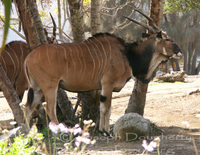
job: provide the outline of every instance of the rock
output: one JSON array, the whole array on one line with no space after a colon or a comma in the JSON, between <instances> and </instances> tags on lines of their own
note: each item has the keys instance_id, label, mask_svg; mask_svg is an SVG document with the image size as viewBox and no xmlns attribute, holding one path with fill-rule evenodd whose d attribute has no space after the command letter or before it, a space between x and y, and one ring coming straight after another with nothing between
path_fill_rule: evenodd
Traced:
<instances>
[{"instance_id":1,"label":"rock","mask_svg":"<svg viewBox=\"0 0 200 155\"><path fill-rule=\"evenodd\" d=\"M2 142L8 139L12 136L16 134L17 132L21 127L16 127L18 128L15 128L0 136L0 142Z\"/></svg>"},{"instance_id":2,"label":"rock","mask_svg":"<svg viewBox=\"0 0 200 155\"><path fill-rule=\"evenodd\" d=\"M188 95L193 95L191 94L199 93L200 91L198 88L192 88L194 89L190 89L188 92Z\"/></svg>"},{"instance_id":3,"label":"rock","mask_svg":"<svg viewBox=\"0 0 200 155\"><path fill-rule=\"evenodd\" d=\"M185 79L186 73L183 71L178 71L176 72L172 72L171 74L167 73L159 74L159 75L155 77L154 81L159 81L168 82L172 82L181 81L181 82L185 81Z\"/></svg>"},{"instance_id":4,"label":"rock","mask_svg":"<svg viewBox=\"0 0 200 155\"><path fill-rule=\"evenodd\" d=\"M147 136L148 136L150 132L150 121L147 119L146 119L140 115L136 113L128 113L119 118L116 122L113 129L113 132L115 136L115 138L119 139L123 141L130 141L138 139L144 139L146 135Z\"/></svg>"}]
</instances>

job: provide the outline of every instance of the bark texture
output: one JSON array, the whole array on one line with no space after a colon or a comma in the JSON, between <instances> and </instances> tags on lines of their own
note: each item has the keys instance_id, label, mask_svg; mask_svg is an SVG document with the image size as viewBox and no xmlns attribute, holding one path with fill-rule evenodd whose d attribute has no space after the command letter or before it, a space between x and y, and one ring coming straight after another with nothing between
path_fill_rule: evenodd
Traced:
<instances>
[{"instance_id":1,"label":"bark texture","mask_svg":"<svg viewBox=\"0 0 200 155\"><path fill-rule=\"evenodd\" d=\"M68 0L69 7L70 11L70 18L72 30L73 36L75 42L83 41L84 40L84 36L83 21L82 4L82 0Z\"/></svg>"},{"instance_id":2,"label":"bark texture","mask_svg":"<svg viewBox=\"0 0 200 155\"><path fill-rule=\"evenodd\" d=\"M144 83L141 81L137 79L136 78L134 87L132 93L132 94L129 100L128 106L125 112L126 113L130 113L132 112L137 113L143 116L144 112L144 110L146 99L146 93L148 89L148 84L150 83ZM164 3L164 0L152 0L151 3L150 12L150 16L155 22L157 26L161 26L160 25L162 19ZM148 24L151 26L151 23Z\"/></svg>"},{"instance_id":3,"label":"bark texture","mask_svg":"<svg viewBox=\"0 0 200 155\"><path fill-rule=\"evenodd\" d=\"M144 110L146 99L146 95L148 87L148 84L144 84L142 81L138 80L136 80L134 86L131 96L129 100L129 103L127 108L125 112L126 113L137 113L142 116L143 116L144 112Z\"/></svg>"},{"instance_id":4,"label":"bark texture","mask_svg":"<svg viewBox=\"0 0 200 155\"><path fill-rule=\"evenodd\" d=\"M162 21L163 13L164 6L165 0L151 0L151 4L150 9L151 7L150 12L150 16L155 22L158 27L160 27L161 21ZM150 25L152 24L150 23L149 23Z\"/></svg>"},{"instance_id":5,"label":"bark texture","mask_svg":"<svg viewBox=\"0 0 200 155\"><path fill-rule=\"evenodd\" d=\"M93 35L99 32L100 30L100 1L98 0L91 0L91 31L92 35Z\"/></svg>"},{"instance_id":6,"label":"bark texture","mask_svg":"<svg viewBox=\"0 0 200 155\"><path fill-rule=\"evenodd\" d=\"M22 23L23 28L26 38L27 43L30 47L31 50L40 45L41 44L47 44L47 38L44 32L44 30L37 7L36 2L35 0L30 0L26 1L22 0L16 0L16 4L18 9L19 15L19 17Z\"/></svg>"},{"instance_id":7,"label":"bark texture","mask_svg":"<svg viewBox=\"0 0 200 155\"><path fill-rule=\"evenodd\" d=\"M16 93L16 92L12 86L10 81L7 77L5 71L4 71L2 66L0 63L0 87L3 92L4 95L13 113L14 117L14 119L18 122L16 123L20 124L24 122L24 118L23 111L20 109L19 104L21 102L17 94Z\"/></svg>"}]
</instances>

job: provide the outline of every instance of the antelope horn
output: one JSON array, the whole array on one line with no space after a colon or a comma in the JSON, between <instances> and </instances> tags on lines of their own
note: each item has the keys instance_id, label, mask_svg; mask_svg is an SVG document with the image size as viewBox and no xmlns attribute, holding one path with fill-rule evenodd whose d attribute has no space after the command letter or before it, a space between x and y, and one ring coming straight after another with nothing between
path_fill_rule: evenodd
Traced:
<instances>
[{"instance_id":1,"label":"antelope horn","mask_svg":"<svg viewBox=\"0 0 200 155\"><path fill-rule=\"evenodd\" d=\"M133 9L142 15L150 21L153 27L153 29L154 27L156 31L161 31L161 29L160 28L156 26L155 21L153 19L142 12L136 9Z\"/></svg>"},{"instance_id":2,"label":"antelope horn","mask_svg":"<svg viewBox=\"0 0 200 155\"><path fill-rule=\"evenodd\" d=\"M53 36L56 37L56 27L57 27L54 19L51 13L49 13L51 17L54 27L53 28Z\"/></svg>"},{"instance_id":3,"label":"antelope horn","mask_svg":"<svg viewBox=\"0 0 200 155\"><path fill-rule=\"evenodd\" d=\"M123 17L124 17L135 23L140 25L147 29L152 33L155 33L154 29L148 25L144 23L140 22L129 17L123 15Z\"/></svg>"}]
</instances>

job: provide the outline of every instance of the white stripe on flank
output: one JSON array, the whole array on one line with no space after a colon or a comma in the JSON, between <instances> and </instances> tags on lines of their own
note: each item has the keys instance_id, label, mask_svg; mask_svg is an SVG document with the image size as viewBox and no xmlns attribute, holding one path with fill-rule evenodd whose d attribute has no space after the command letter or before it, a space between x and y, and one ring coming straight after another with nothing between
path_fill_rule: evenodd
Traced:
<instances>
[{"instance_id":1,"label":"white stripe on flank","mask_svg":"<svg viewBox=\"0 0 200 155\"><path fill-rule=\"evenodd\" d=\"M99 61L99 73L97 73L97 77L99 77L101 73L102 71L103 73L103 65L105 65L104 61L103 56L98 46L94 41L88 40L89 41L96 46L97 51L98 49L97 55L99 55L100 56ZM101 59L102 62L100 62ZM96 51L96 50L95 49L95 51Z\"/></svg>"},{"instance_id":2,"label":"white stripe on flank","mask_svg":"<svg viewBox=\"0 0 200 155\"><path fill-rule=\"evenodd\" d=\"M16 63L13 64L17 66L15 68L14 80L17 77L17 69L19 69L19 61L15 51L11 48L10 45L8 44L8 46L11 50L12 51L16 58ZM13 59L14 62L14 59ZM17 63L17 64L16 64Z\"/></svg>"},{"instance_id":3,"label":"white stripe on flank","mask_svg":"<svg viewBox=\"0 0 200 155\"><path fill-rule=\"evenodd\" d=\"M68 64L67 60L66 49L62 46L60 47L63 49L65 56L65 62L67 73L68 76Z\"/></svg>"},{"instance_id":4,"label":"white stripe on flank","mask_svg":"<svg viewBox=\"0 0 200 155\"><path fill-rule=\"evenodd\" d=\"M65 44L62 45L67 46L68 50L69 48L70 54L71 59L70 59L72 62L74 66L73 73L73 77L75 77L76 65L75 61L74 60L72 54L73 56L73 51L71 49L69 45Z\"/></svg>"},{"instance_id":5,"label":"white stripe on flank","mask_svg":"<svg viewBox=\"0 0 200 155\"><path fill-rule=\"evenodd\" d=\"M104 33L105 39L108 43L109 45L110 56L110 60L112 55L111 50L111 45L109 41L105 35Z\"/></svg>"},{"instance_id":6,"label":"white stripe on flank","mask_svg":"<svg viewBox=\"0 0 200 155\"><path fill-rule=\"evenodd\" d=\"M81 54L81 55L80 54L78 55L77 53L77 56L81 65L80 66L80 78L81 76L80 81L82 81L84 75L84 71L86 71L86 66L85 57L84 57L82 49L78 43L77 45L78 47ZM80 55L82 58L83 60L83 66L82 64L82 60L80 59ZM77 52L78 54L78 49L77 48Z\"/></svg>"},{"instance_id":7,"label":"white stripe on flank","mask_svg":"<svg viewBox=\"0 0 200 155\"><path fill-rule=\"evenodd\" d=\"M24 54L23 49L20 43L21 58L21 61L20 74L21 75L23 71L23 61L24 59L23 58Z\"/></svg>"},{"instance_id":8,"label":"white stripe on flank","mask_svg":"<svg viewBox=\"0 0 200 155\"><path fill-rule=\"evenodd\" d=\"M96 68L95 72L96 74L95 75L97 76L93 78L95 79L94 80L98 81L99 74L96 73L96 71L97 73L99 69L99 73L100 71L100 66L101 68L100 60L99 56L96 50L97 49L95 49L93 44L96 44L94 43L89 40L88 42L92 47L97 59L98 63L98 68ZM98 50L98 47L97 48ZM95 60L96 60L96 59L95 58Z\"/></svg>"},{"instance_id":9,"label":"white stripe on flank","mask_svg":"<svg viewBox=\"0 0 200 155\"><path fill-rule=\"evenodd\" d=\"M59 68L58 72L61 73L62 72L61 69L62 71L59 58L59 54L58 47L53 44L51 45L56 48L56 54L57 52L56 56L57 54L57 59L59 67Z\"/></svg>"},{"instance_id":10,"label":"white stripe on flank","mask_svg":"<svg viewBox=\"0 0 200 155\"><path fill-rule=\"evenodd\" d=\"M46 46L47 58L48 61L51 69L53 73L52 66L53 66L50 60L49 54L48 47L49 46L45 45Z\"/></svg>"},{"instance_id":11,"label":"white stripe on flank","mask_svg":"<svg viewBox=\"0 0 200 155\"><path fill-rule=\"evenodd\" d=\"M91 57L94 65L92 75L92 79L94 79L94 75L96 66L94 59L89 47L87 46L88 45L83 42L80 42L86 46ZM92 82L92 81L91 80L91 82Z\"/></svg>"},{"instance_id":12,"label":"white stripe on flank","mask_svg":"<svg viewBox=\"0 0 200 155\"><path fill-rule=\"evenodd\" d=\"M2 60L5 67L4 72L5 70L6 75L7 73L7 67L4 59L2 55Z\"/></svg>"},{"instance_id":13,"label":"white stripe on flank","mask_svg":"<svg viewBox=\"0 0 200 155\"><path fill-rule=\"evenodd\" d=\"M10 58L10 59L12 62L14 66L14 72L10 80L12 84L13 78L15 78L14 75L15 77L16 67L15 62L14 61L9 53L5 50L5 51L8 55Z\"/></svg>"},{"instance_id":14,"label":"white stripe on flank","mask_svg":"<svg viewBox=\"0 0 200 155\"><path fill-rule=\"evenodd\" d=\"M104 65L104 69L101 71L104 72L105 71L105 67L107 62L107 57L106 52L103 45L99 40L94 37L94 38L101 46L104 52L105 58L105 62L103 63Z\"/></svg>"}]
</instances>

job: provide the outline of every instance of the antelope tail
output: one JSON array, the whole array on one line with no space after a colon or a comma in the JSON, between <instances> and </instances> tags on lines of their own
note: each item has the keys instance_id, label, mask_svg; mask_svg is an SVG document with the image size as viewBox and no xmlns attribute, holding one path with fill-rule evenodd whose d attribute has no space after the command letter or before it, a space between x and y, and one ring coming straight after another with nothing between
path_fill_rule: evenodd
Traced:
<instances>
[{"instance_id":1,"label":"antelope tail","mask_svg":"<svg viewBox=\"0 0 200 155\"><path fill-rule=\"evenodd\" d=\"M28 100L28 104L31 108L31 106L33 102L34 97L34 93L30 80L30 76L27 62L25 60L24 67L25 73L27 81L29 86L28 94L28 98L27 102Z\"/></svg>"}]
</instances>

